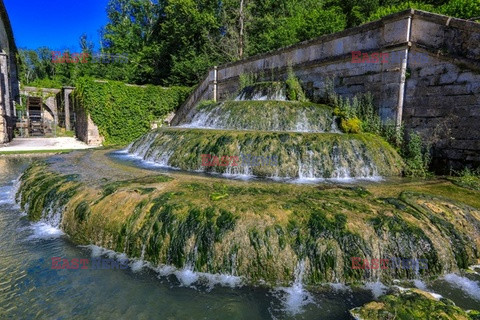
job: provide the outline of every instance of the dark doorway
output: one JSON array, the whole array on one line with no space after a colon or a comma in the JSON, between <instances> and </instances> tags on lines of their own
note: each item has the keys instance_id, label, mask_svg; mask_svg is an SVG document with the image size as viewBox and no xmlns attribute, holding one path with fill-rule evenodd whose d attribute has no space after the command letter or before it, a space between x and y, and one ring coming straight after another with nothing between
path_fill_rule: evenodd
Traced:
<instances>
[{"instance_id":1,"label":"dark doorway","mask_svg":"<svg viewBox=\"0 0 480 320\"><path fill-rule=\"evenodd\" d=\"M42 136L45 134L43 110L42 104L43 106L42 98L36 97L28 97L27 102L27 107L29 127L29 136Z\"/></svg>"}]
</instances>

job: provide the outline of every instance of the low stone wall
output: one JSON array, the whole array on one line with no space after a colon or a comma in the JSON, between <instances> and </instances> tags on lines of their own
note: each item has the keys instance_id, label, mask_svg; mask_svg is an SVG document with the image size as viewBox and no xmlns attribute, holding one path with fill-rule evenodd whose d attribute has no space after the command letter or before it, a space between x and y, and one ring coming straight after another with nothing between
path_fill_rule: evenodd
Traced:
<instances>
[{"instance_id":1,"label":"low stone wall","mask_svg":"<svg viewBox=\"0 0 480 320\"><path fill-rule=\"evenodd\" d=\"M239 90L239 77L243 74L263 75L260 80L285 80L289 66L301 81L309 97L315 101L321 100L325 93L325 80L333 78L335 91L345 97L352 97L356 94L371 92L383 122L403 123L407 128L420 132L434 147L435 164L440 168L458 168L466 164L475 166L480 165L480 131L476 126L480 119L480 24L416 10L407 10L387 17L380 20L284 48L279 50L221 66L211 70L206 78L179 110L171 123L175 125L192 116L194 106L200 101L206 99L225 100L234 96ZM388 54L388 63L353 63L352 58L353 50L370 54L374 53Z\"/></svg>"}]
</instances>

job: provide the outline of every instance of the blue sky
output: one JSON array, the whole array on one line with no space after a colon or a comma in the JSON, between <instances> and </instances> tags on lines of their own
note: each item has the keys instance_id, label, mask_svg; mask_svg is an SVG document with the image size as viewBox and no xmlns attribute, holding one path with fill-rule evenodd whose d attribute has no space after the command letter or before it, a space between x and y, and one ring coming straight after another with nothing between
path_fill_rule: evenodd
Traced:
<instances>
[{"instance_id":1,"label":"blue sky","mask_svg":"<svg viewBox=\"0 0 480 320\"><path fill-rule=\"evenodd\" d=\"M89 41L93 41L95 45L95 51L99 50L100 37L99 32L100 28L107 23L106 9L108 0L85 0L77 1L71 0L67 1L63 0L4 0L12 26L17 46L21 48L35 49L39 47L46 46L56 50L63 50L68 49L74 52L80 52L79 39L83 32L87 34Z\"/></svg>"}]
</instances>

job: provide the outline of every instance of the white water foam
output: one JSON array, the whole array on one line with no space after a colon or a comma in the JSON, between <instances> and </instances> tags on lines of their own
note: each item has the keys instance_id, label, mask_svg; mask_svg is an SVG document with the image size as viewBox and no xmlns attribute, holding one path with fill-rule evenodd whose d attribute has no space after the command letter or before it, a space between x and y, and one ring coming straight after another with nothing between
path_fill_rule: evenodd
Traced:
<instances>
[{"instance_id":1,"label":"white water foam","mask_svg":"<svg viewBox=\"0 0 480 320\"><path fill-rule=\"evenodd\" d=\"M480 287L478 282L452 273L444 276L444 278L447 282L463 291L473 298L480 301Z\"/></svg>"},{"instance_id":2,"label":"white water foam","mask_svg":"<svg viewBox=\"0 0 480 320\"><path fill-rule=\"evenodd\" d=\"M54 227L51 225L44 222L36 222L38 223L33 223L29 228L33 233L26 239L29 240L46 240L58 238L65 234L64 233L64 232L58 228Z\"/></svg>"},{"instance_id":3,"label":"white water foam","mask_svg":"<svg viewBox=\"0 0 480 320\"><path fill-rule=\"evenodd\" d=\"M108 256L108 257L125 263L129 262L129 266L132 272L138 272L145 268L155 271L159 277L165 277L173 275L177 278L181 285L186 287L195 288L194 284L205 284L209 290L218 285L233 288L243 286L244 280L242 277L225 274L212 274L193 271L193 267L190 266L180 269L167 265L160 265L156 267L153 266L148 262L141 259L129 259L125 253L120 253L94 245L89 245L85 246L79 246L91 250L92 257Z\"/></svg>"},{"instance_id":4,"label":"white water foam","mask_svg":"<svg viewBox=\"0 0 480 320\"><path fill-rule=\"evenodd\" d=\"M329 283L329 286L336 291L351 291L351 288L348 286L342 283Z\"/></svg>"},{"instance_id":5,"label":"white water foam","mask_svg":"<svg viewBox=\"0 0 480 320\"><path fill-rule=\"evenodd\" d=\"M382 283L378 281L376 282L369 282L365 283L364 288L365 288L371 291L375 299L377 299L381 296L385 294L388 288L387 286L386 286Z\"/></svg>"},{"instance_id":6,"label":"white water foam","mask_svg":"<svg viewBox=\"0 0 480 320\"><path fill-rule=\"evenodd\" d=\"M187 287L191 287L192 285L193 284L199 280L199 275L193 271L193 267L191 266L186 266L186 267L180 270L175 271L174 274L182 285L183 286Z\"/></svg>"},{"instance_id":7,"label":"white water foam","mask_svg":"<svg viewBox=\"0 0 480 320\"><path fill-rule=\"evenodd\" d=\"M19 206L16 204L16 200L15 198L20 186L21 181L19 176L17 179L11 181L11 185L8 185L0 187L0 205L5 204L14 205L16 209Z\"/></svg>"},{"instance_id":8,"label":"white water foam","mask_svg":"<svg viewBox=\"0 0 480 320\"><path fill-rule=\"evenodd\" d=\"M277 293L280 293L281 295L280 299L283 305L283 311L289 314L293 315L301 313L306 305L311 304L315 304L314 299L308 291L304 289L303 284L303 278L305 270L305 261L303 260L297 264L295 271L295 281L291 287L281 287L276 289Z\"/></svg>"},{"instance_id":9,"label":"white water foam","mask_svg":"<svg viewBox=\"0 0 480 320\"><path fill-rule=\"evenodd\" d=\"M419 290L427 291L427 287L425 283L421 280L416 279L413 281L416 288L421 289Z\"/></svg>"}]
</instances>

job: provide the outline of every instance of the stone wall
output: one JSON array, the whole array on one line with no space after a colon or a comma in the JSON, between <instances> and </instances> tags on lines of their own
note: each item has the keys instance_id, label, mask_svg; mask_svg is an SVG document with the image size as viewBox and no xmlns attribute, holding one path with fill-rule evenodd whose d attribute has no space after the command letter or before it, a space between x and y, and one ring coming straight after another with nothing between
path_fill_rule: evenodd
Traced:
<instances>
[{"instance_id":1,"label":"stone wall","mask_svg":"<svg viewBox=\"0 0 480 320\"><path fill-rule=\"evenodd\" d=\"M410 52L426 56L427 63L417 65L409 64L410 76L407 81L403 120L406 127L417 131L435 147L434 165L439 168L459 170L465 164L475 166L480 165L480 24L433 14L418 12L412 22L412 33L411 37L412 45Z\"/></svg>"},{"instance_id":2,"label":"stone wall","mask_svg":"<svg viewBox=\"0 0 480 320\"><path fill-rule=\"evenodd\" d=\"M20 102L18 77L17 74L17 50L13 36L13 32L10 23L8 15L4 3L0 0L0 118L4 117L0 121L0 144L9 142L13 137L13 133L15 125L15 121L16 113L15 104Z\"/></svg>"},{"instance_id":3,"label":"stone wall","mask_svg":"<svg viewBox=\"0 0 480 320\"><path fill-rule=\"evenodd\" d=\"M421 133L435 148L435 164L442 168L458 168L463 164L480 165L480 130L475 127L480 111L479 71L480 57L480 24L415 10L407 10L367 24L304 42L272 52L256 56L210 70L208 75L179 110L171 124L175 125L193 116L193 108L200 101L206 99L226 100L239 93L239 75L252 73L265 75L262 80L281 80L287 77L287 69L291 67L313 100L322 100L326 79L334 78L335 91L345 97L351 97L359 93L371 92L383 121L404 125ZM388 54L388 63L352 63L352 51Z\"/></svg>"},{"instance_id":4,"label":"stone wall","mask_svg":"<svg viewBox=\"0 0 480 320\"><path fill-rule=\"evenodd\" d=\"M8 142L7 135L7 123L6 118L2 115L0 115L0 145L6 142Z\"/></svg>"},{"instance_id":5,"label":"stone wall","mask_svg":"<svg viewBox=\"0 0 480 320\"><path fill-rule=\"evenodd\" d=\"M97 146L102 144L104 140L103 136L100 135L98 127L95 125L90 116L81 105L78 100L74 100L74 109L76 116L75 134L78 139L88 144Z\"/></svg>"}]
</instances>

